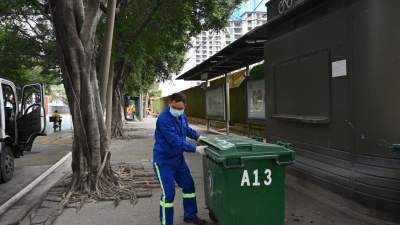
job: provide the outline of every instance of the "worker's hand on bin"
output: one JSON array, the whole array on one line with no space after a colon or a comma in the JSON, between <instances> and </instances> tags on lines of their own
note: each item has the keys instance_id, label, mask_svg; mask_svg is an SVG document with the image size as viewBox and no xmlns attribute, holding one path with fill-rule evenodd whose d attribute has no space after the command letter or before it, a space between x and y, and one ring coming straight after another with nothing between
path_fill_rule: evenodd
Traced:
<instances>
[{"instance_id":1,"label":"worker's hand on bin","mask_svg":"<svg viewBox=\"0 0 400 225\"><path fill-rule=\"evenodd\" d=\"M197 140L197 142L201 141L204 137L200 135Z\"/></svg>"},{"instance_id":2,"label":"worker's hand on bin","mask_svg":"<svg viewBox=\"0 0 400 225\"><path fill-rule=\"evenodd\" d=\"M206 155L205 150L207 147L208 146L197 146L196 149L196 153L200 154L201 155Z\"/></svg>"}]
</instances>

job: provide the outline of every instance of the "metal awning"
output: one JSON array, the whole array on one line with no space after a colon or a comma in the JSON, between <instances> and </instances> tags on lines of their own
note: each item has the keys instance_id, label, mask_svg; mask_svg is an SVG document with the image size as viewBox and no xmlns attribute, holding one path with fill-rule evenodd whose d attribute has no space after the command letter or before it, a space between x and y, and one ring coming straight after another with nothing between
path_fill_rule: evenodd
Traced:
<instances>
[{"instance_id":1,"label":"metal awning","mask_svg":"<svg viewBox=\"0 0 400 225\"><path fill-rule=\"evenodd\" d=\"M268 30L274 29L275 25L291 19L292 16L296 14L302 13L306 6L317 3L320 3L326 0L296 0L296 6L285 13L269 20L268 22L261 26L257 27L229 45L203 62L178 77L177 79L192 80L208 80L217 77L262 61L264 60L264 45L268 40L268 38L275 33Z\"/></svg>"},{"instance_id":2,"label":"metal awning","mask_svg":"<svg viewBox=\"0 0 400 225\"><path fill-rule=\"evenodd\" d=\"M203 80L206 73L208 80L227 73L234 71L261 61L264 59L264 44L266 41L263 26L254 29L212 56L200 64L181 75L176 79L193 80Z\"/></svg>"}]
</instances>

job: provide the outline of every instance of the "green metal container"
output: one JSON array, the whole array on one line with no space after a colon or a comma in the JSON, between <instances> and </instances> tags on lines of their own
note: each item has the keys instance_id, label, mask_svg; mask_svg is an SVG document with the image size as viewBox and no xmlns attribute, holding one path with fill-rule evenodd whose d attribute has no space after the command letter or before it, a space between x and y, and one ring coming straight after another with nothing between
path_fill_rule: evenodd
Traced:
<instances>
[{"instance_id":1,"label":"green metal container","mask_svg":"<svg viewBox=\"0 0 400 225\"><path fill-rule=\"evenodd\" d=\"M286 166L294 162L294 152L290 149L290 145L281 143L277 144L269 144L261 142L248 138L237 136L207 136L200 141L209 147L206 150L207 156L203 158L203 162L206 203L210 211L210 218L222 225L284 225L285 221L285 182Z\"/></svg>"}]
</instances>

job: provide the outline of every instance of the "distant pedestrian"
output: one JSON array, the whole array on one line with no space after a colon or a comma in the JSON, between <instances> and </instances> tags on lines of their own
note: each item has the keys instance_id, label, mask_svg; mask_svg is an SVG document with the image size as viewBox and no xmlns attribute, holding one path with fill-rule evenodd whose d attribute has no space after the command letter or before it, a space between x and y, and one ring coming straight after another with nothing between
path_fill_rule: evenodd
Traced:
<instances>
[{"instance_id":1,"label":"distant pedestrian","mask_svg":"<svg viewBox=\"0 0 400 225\"><path fill-rule=\"evenodd\" d=\"M184 222L201 225L206 224L206 221L200 219L197 215L198 210L196 201L195 184L183 154L184 152L204 154L205 146L197 146L187 141L186 137L196 140L201 139L200 135L194 130L190 128L184 112L186 99L185 95L181 93L175 93L170 98L169 107L159 115L156 125L154 150L154 168L161 185L162 191L162 195L160 203L160 220L162 225L173 225L173 205L175 194L175 181L182 190L183 194L184 218Z\"/></svg>"},{"instance_id":2,"label":"distant pedestrian","mask_svg":"<svg viewBox=\"0 0 400 225\"><path fill-rule=\"evenodd\" d=\"M53 125L53 127L55 132L58 127L60 132L61 130L62 118L61 114L59 114L57 110L55 110L52 115Z\"/></svg>"}]
</instances>

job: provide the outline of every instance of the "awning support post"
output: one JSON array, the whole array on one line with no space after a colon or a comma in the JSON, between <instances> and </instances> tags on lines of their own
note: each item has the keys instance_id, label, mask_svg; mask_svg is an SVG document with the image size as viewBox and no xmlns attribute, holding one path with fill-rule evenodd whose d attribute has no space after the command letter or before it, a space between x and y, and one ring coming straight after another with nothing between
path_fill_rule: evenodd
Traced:
<instances>
[{"instance_id":1,"label":"awning support post","mask_svg":"<svg viewBox=\"0 0 400 225\"><path fill-rule=\"evenodd\" d=\"M143 95L144 94L140 93L139 98L139 102L138 107L139 105L138 117L139 121L142 121L143 119Z\"/></svg>"},{"instance_id":2,"label":"awning support post","mask_svg":"<svg viewBox=\"0 0 400 225\"><path fill-rule=\"evenodd\" d=\"M230 133L229 123L230 119L230 106L229 87L230 89L229 82L229 78L227 73L225 73L225 110L226 128L226 134L229 135Z\"/></svg>"},{"instance_id":3,"label":"awning support post","mask_svg":"<svg viewBox=\"0 0 400 225\"><path fill-rule=\"evenodd\" d=\"M210 131L210 121L208 117L208 116L206 111L206 127L208 134ZM202 80L205 80L205 83L202 84L206 84L204 86L204 90L207 91L208 85L208 79L207 77L203 77L202 75Z\"/></svg>"}]
</instances>

